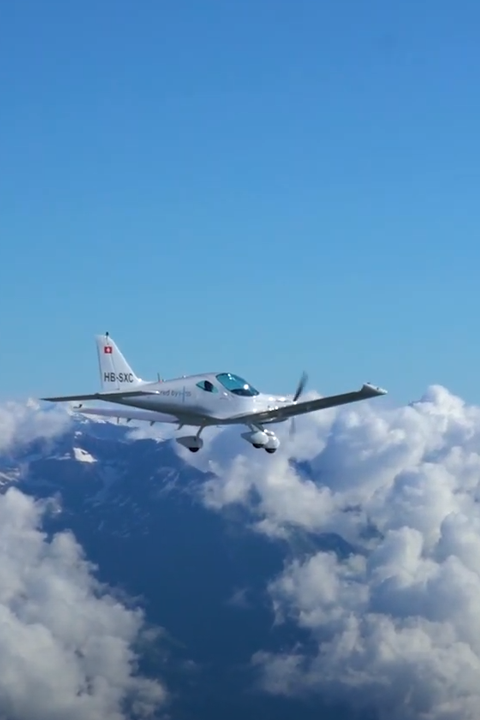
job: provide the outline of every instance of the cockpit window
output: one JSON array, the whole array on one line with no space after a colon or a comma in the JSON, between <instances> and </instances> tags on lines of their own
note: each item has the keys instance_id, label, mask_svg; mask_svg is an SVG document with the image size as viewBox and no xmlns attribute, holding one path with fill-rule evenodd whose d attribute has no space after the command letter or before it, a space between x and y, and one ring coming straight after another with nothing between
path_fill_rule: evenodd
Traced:
<instances>
[{"instance_id":1,"label":"cockpit window","mask_svg":"<svg viewBox=\"0 0 480 720\"><path fill-rule=\"evenodd\" d=\"M204 380L197 383L197 387L198 387L205 391L210 392L218 392L218 389L214 386L212 382L208 380Z\"/></svg>"},{"instance_id":2,"label":"cockpit window","mask_svg":"<svg viewBox=\"0 0 480 720\"><path fill-rule=\"evenodd\" d=\"M259 392L240 377L229 373L223 373L216 376L220 383L228 390L234 394L238 395L251 397L259 394Z\"/></svg>"}]
</instances>

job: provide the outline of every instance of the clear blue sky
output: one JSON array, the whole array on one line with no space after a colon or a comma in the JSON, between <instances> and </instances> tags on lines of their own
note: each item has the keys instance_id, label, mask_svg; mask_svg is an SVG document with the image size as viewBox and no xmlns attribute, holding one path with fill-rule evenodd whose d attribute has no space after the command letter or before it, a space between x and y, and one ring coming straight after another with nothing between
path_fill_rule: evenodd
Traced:
<instances>
[{"instance_id":1,"label":"clear blue sky","mask_svg":"<svg viewBox=\"0 0 480 720\"><path fill-rule=\"evenodd\" d=\"M292 391L302 368L309 370L312 386L322 392L341 392L367 380L386 386L397 402L415 400L429 383L441 383L470 400L480 401L479 283L480 249L480 5L479 1L283 0L101 0L24 0L3 4L0 13L0 352L1 398L88 391L98 387L94 334L108 329L140 376L170 376L218 368L237 372L264 390Z\"/></svg>"}]
</instances>

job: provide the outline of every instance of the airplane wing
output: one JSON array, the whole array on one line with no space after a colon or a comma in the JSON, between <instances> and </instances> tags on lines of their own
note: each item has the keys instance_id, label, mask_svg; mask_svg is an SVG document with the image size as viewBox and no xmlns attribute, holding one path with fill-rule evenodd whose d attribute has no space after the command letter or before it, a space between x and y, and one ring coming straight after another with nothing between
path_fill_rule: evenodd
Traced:
<instances>
[{"instance_id":1,"label":"airplane wing","mask_svg":"<svg viewBox=\"0 0 480 720\"><path fill-rule=\"evenodd\" d=\"M147 395L155 395L160 394L156 391L137 390L135 391L98 392L91 394L77 395L40 398L44 401L56 402L79 401L95 400L99 399L108 401L111 400L142 396Z\"/></svg>"},{"instance_id":2,"label":"airplane wing","mask_svg":"<svg viewBox=\"0 0 480 720\"><path fill-rule=\"evenodd\" d=\"M308 413L345 404L356 402L378 396L387 394L387 391L369 384L364 384L360 390L347 393L294 403L275 407L265 411L234 416L229 417L223 421L225 424L248 423L250 422L255 423L282 421L297 415Z\"/></svg>"},{"instance_id":3,"label":"airplane wing","mask_svg":"<svg viewBox=\"0 0 480 720\"><path fill-rule=\"evenodd\" d=\"M151 424L156 423L179 423L178 417L169 414L131 408L133 409L119 407L117 408L81 408L75 407L75 411L84 415L90 415L102 417L107 417L130 420L151 422Z\"/></svg>"}]
</instances>

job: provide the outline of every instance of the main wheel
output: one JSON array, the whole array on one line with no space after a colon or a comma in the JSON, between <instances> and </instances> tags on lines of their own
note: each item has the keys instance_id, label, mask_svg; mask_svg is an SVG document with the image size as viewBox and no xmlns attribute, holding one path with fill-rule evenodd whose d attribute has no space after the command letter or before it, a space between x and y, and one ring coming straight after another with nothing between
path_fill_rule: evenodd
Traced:
<instances>
[{"instance_id":1,"label":"main wheel","mask_svg":"<svg viewBox=\"0 0 480 720\"><path fill-rule=\"evenodd\" d=\"M276 452L277 448L265 448L266 452L270 454L272 454Z\"/></svg>"},{"instance_id":2,"label":"main wheel","mask_svg":"<svg viewBox=\"0 0 480 720\"><path fill-rule=\"evenodd\" d=\"M198 447L189 447L190 452L198 452L200 448Z\"/></svg>"}]
</instances>

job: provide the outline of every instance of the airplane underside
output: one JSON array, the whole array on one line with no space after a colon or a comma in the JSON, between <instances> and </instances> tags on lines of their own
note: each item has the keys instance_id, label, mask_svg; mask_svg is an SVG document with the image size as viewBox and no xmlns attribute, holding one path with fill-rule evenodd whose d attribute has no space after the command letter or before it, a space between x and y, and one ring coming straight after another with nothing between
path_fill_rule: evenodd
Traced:
<instances>
[{"instance_id":1,"label":"airplane underside","mask_svg":"<svg viewBox=\"0 0 480 720\"><path fill-rule=\"evenodd\" d=\"M280 445L280 441L273 432L259 427L251 429L247 432L240 435L256 449L262 449L271 454L275 453ZM175 439L178 443L192 452L198 452L203 446L203 441L200 434L203 429L203 426L196 435L184 436Z\"/></svg>"},{"instance_id":2,"label":"airplane underside","mask_svg":"<svg viewBox=\"0 0 480 720\"><path fill-rule=\"evenodd\" d=\"M118 423L122 419L128 423L132 420L148 421L151 426L157 423L177 424L179 431L183 426L198 427L198 432L194 435L175 437L176 441L191 452L198 452L204 444L201 434L205 428L211 426L224 427L228 425L237 424L227 420L223 421L218 418L195 418L191 416L180 419L177 417L148 410L117 408L113 409L109 408L84 408L80 405L74 408L82 414L116 418ZM275 420L256 425L252 424L246 425L248 431L240 435L256 449L263 449L271 455L280 447L280 442L273 431L265 428L264 425L282 424L285 420Z\"/></svg>"}]
</instances>

